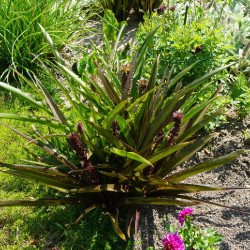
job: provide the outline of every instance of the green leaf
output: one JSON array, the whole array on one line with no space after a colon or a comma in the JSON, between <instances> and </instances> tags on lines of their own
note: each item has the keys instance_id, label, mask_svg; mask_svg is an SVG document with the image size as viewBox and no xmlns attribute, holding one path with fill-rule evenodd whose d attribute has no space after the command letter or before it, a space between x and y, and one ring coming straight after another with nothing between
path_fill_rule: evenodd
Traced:
<instances>
[{"instance_id":1,"label":"green leaf","mask_svg":"<svg viewBox=\"0 0 250 250\"><path fill-rule=\"evenodd\" d=\"M129 205L136 205L134 204L141 205L174 205L187 206L200 204L197 202L190 202L180 201L175 199L161 198L143 197L126 197L128 198L123 198L119 200L118 201L118 206Z\"/></svg>"},{"instance_id":2,"label":"green leaf","mask_svg":"<svg viewBox=\"0 0 250 250\"><path fill-rule=\"evenodd\" d=\"M219 68L206 74L203 76L197 79L191 83L186 86L191 89L193 88L196 88L198 86L203 82L210 78L219 72L233 65L234 64L236 63L232 63L230 64L229 64L225 66Z\"/></svg>"},{"instance_id":3,"label":"green leaf","mask_svg":"<svg viewBox=\"0 0 250 250\"><path fill-rule=\"evenodd\" d=\"M87 199L71 198L58 198L54 199L50 198L52 199L43 199L25 200L14 200L4 201L0 201L0 207L22 206L55 206L70 205L74 205L83 204L81 205L89 204L89 202Z\"/></svg>"},{"instance_id":4,"label":"green leaf","mask_svg":"<svg viewBox=\"0 0 250 250\"><path fill-rule=\"evenodd\" d=\"M166 180L172 183L180 182L181 181L189 177L197 174L203 172L217 168L230 162L238 157L239 155L245 153L243 152L247 152L244 150L240 150L228 155L214 159L203 162L191 167L187 169L185 169L175 174L168 177L167 178Z\"/></svg>"},{"instance_id":5,"label":"green leaf","mask_svg":"<svg viewBox=\"0 0 250 250\"><path fill-rule=\"evenodd\" d=\"M110 144L114 145L114 143L117 148L123 148L123 144L119 141L119 139L114 136L110 130L102 128L103 127L96 125L98 124L92 123L94 122L87 121L91 126L95 128L97 132L105 138Z\"/></svg>"},{"instance_id":6,"label":"green leaf","mask_svg":"<svg viewBox=\"0 0 250 250\"><path fill-rule=\"evenodd\" d=\"M138 52L138 58L136 63L135 70L134 80L135 82L137 81L143 66L143 59L146 53L146 51L149 45L153 39L154 36L157 30L159 29L160 25L158 26L148 34L147 38L145 39Z\"/></svg>"},{"instance_id":7,"label":"green leaf","mask_svg":"<svg viewBox=\"0 0 250 250\"><path fill-rule=\"evenodd\" d=\"M34 141L34 145L35 144L40 147L54 157L65 165L69 167L72 170L76 170L77 168L74 164L69 161L64 157L59 154L55 151L49 148L42 143L37 141ZM7 127L16 133L20 135L26 139L30 141L31 141L34 139L30 137L11 127L3 122L0 121L0 123Z\"/></svg>"},{"instance_id":8,"label":"green leaf","mask_svg":"<svg viewBox=\"0 0 250 250\"><path fill-rule=\"evenodd\" d=\"M112 101L115 105L119 104L121 101L121 100L118 94L110 82L107 78L102 72L97 63L95 63L96 65L98 74L104 87L106 91L106 92Z\"/></svg>"},{"instance_id":9,"label":"green leaf","mask_svg":"<svg viewBox=\"0 0 250 250\"><path fill-rule=\"evenodd\" d=\"M70 132L70 129L62 124L58 122L55 119L54 121L50 119L43 117L39 117L28 115L21 115L9 113L0 113L0 118L8 119L12 119L17 120L24 121L32 123L36 123L48 126L48 127L52 127L63 131L66 132Z\"/></svg>"},{"instance_id":10,"label":"green leaf","mask_svg":"<svg viewBox=\"0 0 250 250\"><path fill-rule=\"evenodd\" d=\"M232 210L241 212L245 213L250 214L250 212L245 210L235 208L231 207L221 204L217 203L204 200L195 198L194 197L190 197L181 195L173 195L177 198L179 198L189 200L195 202L207 204L216 206L224 208L227 208ZM250 188L246 188L244 189L250 190Z\"/></svg>"},{"instance_id":11,"label":"green leaf","mask_svg":"<svg viewBox=\"0 0 250 250\"><path fill-rule=\"evenodd\" d=\"M176 233L176 230L174 226L170 224L167 224L166 227L167 232L170 233Z\"/></svg>"},{"instance_id":12,"label":"green leaf","mask_svg":"<svg viewBox=\"0 0 250 250\"><path fill-rule=\"evenodd\" d=\"M151 162L147 160L143 157L140 155L133 152L128 152L123 150L119 150L113 147L114 148L110 148L110 151L115 154L120 156L135 160L143 163L148 165L151 165Z\"/></svg>"},{"instance_id":13,"label":"green leaf","mask_svg":"<svg viewBox=\"0 0 250 250\"><path fill-rule=\"evenodd\" d=\"M0 87L1 87L14 94L24 100L40 109L42 109L46 111L46 112L50 114L50 112L45 104L39 101L37 101L30 95L26 93L21 90L14 87L8 84L1 82L0 83Z\"/></svg>"},{"instance_id":14,"label":"green leaf","mask_svg":"<svg viewBox=\"0 0 250 250\"><path fill-rule=\"evenodd\" d=\"M109 129L113 121L119 112L124 108L128 101L126 100L122 102L117 105L114 110L113 110L109 113L107 118L106 119L103 123L105 128L108 129Z\"/></svg>"},{"instance_id":15,"label":"green leaf","mask_svg":"<svg viewBox=\"0 0 250 250\"><path fill-rule=\"evenodd\" d=\"M198 123L193 126L185 131L185 132L178 136L175 140L176 143L179 143L184 141L188 139L198 131L201 129L213 119L218 115L222 113L223 113L224 107L216 112L208 116L203 119Z\"/></svg>"},{"instance_id":16,"label":"green leaf","mask_svg":"<svg viewBox=\"0 0 250 250\"><path fill-rule=\"evenodd\" d=\"M206 136L195 142L191 144L185 148L181 151L177 152L177 153L171 160L167 160L169 161L163 163L163 166L158 172L158 175L163 177L173 169L178 166L182 163L188 159L195 153L199 150L210 140L214 137L218 135L218 133L213 133L213 134ZM166 167L164 167L165 164Z\"/></svg>"},{"instance_id":17,"label":"green leaf","mask_svg":"<svg viewBox=\"0 0 250 250\"><path fill-rule=\"evenodd\" d=\"M188 142L171 146L158 152L154 154L154 156L149 158L148 161L152 163L152 164L162 159L175 152L192 143L194 142L192 141L190 142ZM145 167L149 166L144 163L135 168L135 171L142 171Z\"/></svg>"},{"instance_id":18,"label":"green leaf","mask_svg":"<svg viewBox=\"0 0 250 250\"><path fill-rule=\"evenodd\" d=\"M169 82L168 89L172 88L176 83L180 81L182 77L194 67L198 62L196 62L194 63L179 73Z\"/></svg>"},{"instance_id":19,"label":"green leaf","mask_svg":"<svg viewBox=\"0 0 250 250\"><path fill-rule=\"evenodd\" d=\"M67 124L67 121L60 109L58 107L54 100L47 90L44 87L40 81L35 77L37 83L40 87L44 96L45 99L47 103L50 108L53 115L56 120L65 125Z\"/></svg>"},{"instance_id":20,"label":"green leaf","mask_svg":"<svg viewBox=\"0 0 250 250\"><path fill-rule=\"evenodd\" d=\"M45 37L51 48L53 53L57 59L60 63L64 63L64 61L60 54L56 48L53 41L48 33L44 28L42 25L38 24L42 31Z\"/></svg>"},{"instance_id":21,"label":"green leaf","mask_svg":"<svg viewBox=\"0 0 250 250\"><path fill-rule=\"evenodd\" d=\"M81 188L72 189L67 192L72 193L78 193L76 194L91 193L106 192L119 192L124 193L127 191L121 186L120 186L113 184L101 184L103 185L92 186L88 186Z\"/></svg>"},{"instance_id":22,"label":"green leaf","mask_svg":"<svg viewBox=\"0 0 250 250\"><path fill-rule=\"evenodd\" d=\"M119 236L121 239L126 240L126 236L124 234L121 230L119 226L118 217L119 211L117 208L116 214L115 216L111 214L109 214L113 227L115 231Z\"/></svg>"}]
</instances>

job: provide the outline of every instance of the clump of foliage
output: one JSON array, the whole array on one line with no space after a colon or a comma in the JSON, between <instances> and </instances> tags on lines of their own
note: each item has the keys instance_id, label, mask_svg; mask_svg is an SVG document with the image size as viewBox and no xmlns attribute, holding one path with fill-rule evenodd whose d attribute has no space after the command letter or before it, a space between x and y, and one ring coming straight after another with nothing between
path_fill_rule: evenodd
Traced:
<instances>
[{"instance_id":1,"label":"clump of foliage","mask_svg":"<svg viewBox=\"0 0 250 250\"><path fill-rule=\"evenodd\" d=\"M225 64L225 58L228 54L227 50L235 48L230 43L231 34L225 33L225 29L223 26L214 16L219 15L216 13L212 13L199 3L198 2L194 5L177 4L171 8L165 10L161 12L155 12L152 16L146 15L144 17L144 22L141 23L136 35L135 39L138 44L141 44L149 32L159 25L160 27L156 33L154 41L151 45L147 54L148 61L153 65L154 59L159 54L161 57L160 69L163 74L165 64L175 65L173 74L176 74L187 67L191 64L199 61L198 65L191 70L186 76L184 80L186 82L190 82L193 78L202 76L204 73L214 69Z\"/></svg>"},{"instance_id":2,"label":"clump of foliage","mask_svg":"<svg viewBox=\"0 0 250 250\"><path fill-rule=\"evenodd\" d=\"M34 160L28 164L9 164L1 162L0 166L9 170L0 169L4 173L14 175L44 184L59 191L59 196L44 199L1 201L0 206L33 206L84 205L88 207L75 223L79 221L85 214L96 208L102 208L110 218L115 230L120 237L125 240L126 236L120 228L118 219L123 207L128 207L128 213L127 234L130 238L130 229L133 218L136 213L136 229L138 224L138 217L140 206L144 204L169 205L194 205L202 203L215 204L204 200L188 196L189 193L199 193L203 191L216 191L242 189L241 187L210 187L191 183L187 184L181 182L189 177L199 173L219 167L229 162L246 151L241 150L216 159L211 159L197 164L187 169L176 169L193 155L217 134L207 135L196 140L193 139L194 135L216 116L222 113L222 109L217 110L205 117L207 110L217 97L219 90L214 93L211 97L198 105L193 104L193 97L199 94L197 90L202 83L217 73L230 66L228 65L206 74L183 87L181 79L198 63L192 64L174 77L170 75L166 78L167 67L162 78L158 79L159 56L155 61L149 79L142 79L142 71L145 66L144 61L146 50L157 30L153 30L148 36L136 54L131 65L123 65L119 67L120 73L116 74L100 54L94 63L96 68L96 75L92 76L87 75L84 81L63 65L63 61L46 31L41 27L58 60L58 69L65 73L65 83L63 84L54 77L55 83L61 90L72 107L70 116L65 115L37 78L36 85L25 79L28 84L34 89L35 97L0 81L0 86L47 113L47 117L6 113L0 113L0 118L20 120L50 127L51 132L47 135L41 135L37 138L33 138L2 122L1 123L48 153L51 157L45 158L30 152ZM114 52L114 57L119 61L118 54Z\"/></svg>"},{"instance_id":3,"label":"clump of foliage","mask_svg":"<svg viewBox=\"0 0 250 250\"><path fill-rule=\"evenodd\" d=\"M14 69L27 75L31 71L39 69L38 68L36 57L39 57L40 59L51 58L50 50L42 33L38 25L38 23L44 26L54 40L56 48L60 51L74 38L79 31L85 32L87 28L83 28L82 25L87 19L81 9L80 1L77 0L75 4L73 4L66 0L59 0L61 1L51 0L46 1L40 0L31 1L29 0L18 1L20 0L2 0L0 7L0 78L9 80L12 75Z\"/></svg>"}]
</instances>

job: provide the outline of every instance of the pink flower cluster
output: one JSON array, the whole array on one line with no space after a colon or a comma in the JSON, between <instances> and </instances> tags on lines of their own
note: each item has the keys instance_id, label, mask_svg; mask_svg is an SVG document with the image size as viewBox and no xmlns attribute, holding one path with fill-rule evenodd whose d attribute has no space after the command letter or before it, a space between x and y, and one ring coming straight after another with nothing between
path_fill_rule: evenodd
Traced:
<instances>
[{"instance_id":1,"label":"pink flower cluster","mask_svg":"<svg viewBox=\"0 0 250 250\"><path fill-rule=\"evenodd\" d=\"M191 208L186 208L182 210L181 210L178 215L178 219L181 225L183 225L184 221L185 221L187 216L191 216L193 215L193 211L195 211Z\"/></svg>"},{"instance_id":2,"label":"pink flower cluster","mask_svg":"<svg viewBox=\"0 0 250 250\"><path fill-rule=\"evenodd\" d=\"M171 233L169 234L167 234L162 241L163 244L165 249L168 250L185 250L184 243L181 238L181 236L179 236L176 232L175 234Z\"/></svg>"}]
</instances>

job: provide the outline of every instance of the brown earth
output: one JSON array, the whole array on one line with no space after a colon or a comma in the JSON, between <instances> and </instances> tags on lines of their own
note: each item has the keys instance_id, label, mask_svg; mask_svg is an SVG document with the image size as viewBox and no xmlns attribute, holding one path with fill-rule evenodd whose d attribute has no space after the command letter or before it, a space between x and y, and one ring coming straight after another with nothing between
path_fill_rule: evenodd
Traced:
<instances>
[{"instance_id":1,"label":"brown earth","mask_svg":"<svg viewBox=\"0 0 250 250\"><path fill-rule=\"evenodd\" d=\"M250 250L250 218L249 214L215 206L205 204L203 205L194 206L194 225L204 228L214 228L218 233L223 235L223 241L220 247L221 250ZM138 236L134 239L138 244L134 249L147 249L148 246L154 246L156 250L163 247L161 241L166 234L165 225L170 223L174 225L178 228L180 227L179 223L177 219L178 213L183 208L175 206L155 206L153 207L145 206L142 210L140 218L139 231ZM250 146L245 144L245 138L242 129L250 133L250 117L243 120L232 118L228 118L228 122L216 130L220 134L215 138L201 151L197 153L186 163L184 167L188 167L205 160L213 157L225 155L240 149L245 149L250 150ZM217 169L196 175L188 179L186 183L192 183L215 186L234 186L249 187L250 183L249 179L250 173L250 151L238 157L239 158ZM250 212L250 208L249 191L230 191L228 192L218 192L210 193L208 192L195 195L195 197L200 198L204 197L206 200L245 210ZM211 154L208 157L207 153Z\"/></svg>"}]
</instances>

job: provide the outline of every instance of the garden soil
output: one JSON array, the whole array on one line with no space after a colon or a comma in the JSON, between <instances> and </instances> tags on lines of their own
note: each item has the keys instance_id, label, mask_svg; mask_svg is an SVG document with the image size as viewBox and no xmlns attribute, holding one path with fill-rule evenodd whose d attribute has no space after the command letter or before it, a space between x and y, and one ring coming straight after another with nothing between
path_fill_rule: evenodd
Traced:
<instances>
[{"instance_id":1,"label":"garden soil","mask_svg":"<svg viewBox=\"0 0 250 250\"><path fill-rule=\"evenodd\" d=\"M219 249L222 250L250 250L250 215L245 213L216 206L204 204L205 205L198 205L193 207L194 211L194 216L193 224L202 228L214 228L218 233L223 235L223 241ZM218 135L206 147L196 154L182 167L187 168L205 160L231 153L241 149L250 150L249 140L246 140L243 130L247 131L250 135L250 117L243 119L245 120L229 117L227 122L217 129ZM172 206L144 206L140 215L138 236L134 237L136 243L135 250L143 250L150 246L155 247L156 250L161 249L163 246L161 241L166 234L165 228L166 224L172 224L179 228L181 228L177 219L178 214L182 207ZM249 179L250 173L250 151L240 156L235 160L217 169L196 175L187 179L185 183L215 186L233 186L250 187L250 183ZM243 209L250 212L250 208L249 191L241 191L215 192L209 192L192 195L198 198L203 198L207 201L215 202L235 208Z\"/></svg>"}]
</instances>

